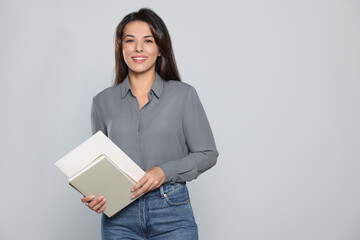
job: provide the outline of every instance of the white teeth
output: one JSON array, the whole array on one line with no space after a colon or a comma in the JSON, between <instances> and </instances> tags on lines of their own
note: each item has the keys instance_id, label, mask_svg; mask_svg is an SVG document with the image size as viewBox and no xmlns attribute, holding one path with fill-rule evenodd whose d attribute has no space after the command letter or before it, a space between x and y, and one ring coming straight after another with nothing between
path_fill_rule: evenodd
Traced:
<instances>
[{"instance_id":1,"label":"white teeth","mask_svg":"<svg viewBox=\"0 0 360 240\"><path fill-rule=\"evenodd\" d=\"M147 58L134 58L132 59L139 60L145 60Z\"/></svg>"}]
</instances>

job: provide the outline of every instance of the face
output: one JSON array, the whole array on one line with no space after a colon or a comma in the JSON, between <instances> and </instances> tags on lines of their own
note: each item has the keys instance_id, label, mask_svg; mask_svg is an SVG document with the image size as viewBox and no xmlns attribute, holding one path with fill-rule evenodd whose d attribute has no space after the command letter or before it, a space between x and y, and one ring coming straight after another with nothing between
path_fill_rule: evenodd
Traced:
<instances>
[{"instance_id":1,"label":"face","mask_svg":"<svg viewBox=\"0 0 360 240\"><path fill-rule=\"evenodd\" d=\"M138 21L134 21L125 25L123 32L122 44L124 60L128 67L129 72L138 73L144 73L150 71L155 71L155 63L158 56L160 56L160 53L150 29L148 24L145 22Z\"/></svg>"}]
</instances>

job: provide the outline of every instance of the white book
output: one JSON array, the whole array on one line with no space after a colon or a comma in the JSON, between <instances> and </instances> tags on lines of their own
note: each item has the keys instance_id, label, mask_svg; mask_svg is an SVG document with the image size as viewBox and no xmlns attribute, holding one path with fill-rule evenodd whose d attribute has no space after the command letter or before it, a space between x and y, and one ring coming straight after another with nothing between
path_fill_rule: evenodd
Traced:
<instances>
[{"instance_id":1,"label":"white book","mask_svg":"<svg viewBox=\"0 0 360 240\"><path fill-rule=\"evenodd\" d=\"M103 195L107 199L106 208L104 213L110 217L120 210L128 204L135 200L130 198L132 194L130 192L131 187L142 178L145 172L134 162L115 144L100 131L98 132L67 154L61 159L54 164L68 177L69 184L75 188L84 195L94 194L96 196Z\"/></svg>"}]
</instances>

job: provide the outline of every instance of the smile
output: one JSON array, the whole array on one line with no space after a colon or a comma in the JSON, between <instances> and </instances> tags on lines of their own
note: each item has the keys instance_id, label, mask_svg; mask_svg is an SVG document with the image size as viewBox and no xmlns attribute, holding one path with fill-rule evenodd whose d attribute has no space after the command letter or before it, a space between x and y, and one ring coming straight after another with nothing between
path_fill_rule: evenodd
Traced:
<instances>
[{"instance_id":1,"label":"smile","mask_svg":"<svg viewBox=\"0 0 360 240\"><path fill-rule=\"evenodd\" d=\"M133 61L139 63L145 62L144 61L148 58L145 56L136 56L132 57Z\"/></svg>"}]
</instances>

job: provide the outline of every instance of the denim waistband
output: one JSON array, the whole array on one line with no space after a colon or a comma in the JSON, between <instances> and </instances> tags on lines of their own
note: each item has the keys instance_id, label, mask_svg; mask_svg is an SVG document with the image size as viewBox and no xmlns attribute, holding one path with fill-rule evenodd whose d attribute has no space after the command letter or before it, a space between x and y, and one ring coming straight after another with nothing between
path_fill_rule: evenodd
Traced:
<instances>
[{"instance_id":1,"label":"denim waistband","mask_svg":"<svg viewBox=\"0 0 360 240\"><path fill-rule=\"evenodd\" d=\"M152 198L163 197L164 195L165 194L170 192L187 184L184 182L179 182L177 183L173 183L165 184L160 187L149 192L142 196L141 198L148 198L146 199Z\"/></svg>"}]
</instances>

